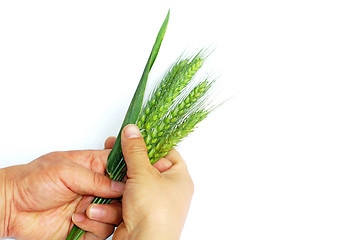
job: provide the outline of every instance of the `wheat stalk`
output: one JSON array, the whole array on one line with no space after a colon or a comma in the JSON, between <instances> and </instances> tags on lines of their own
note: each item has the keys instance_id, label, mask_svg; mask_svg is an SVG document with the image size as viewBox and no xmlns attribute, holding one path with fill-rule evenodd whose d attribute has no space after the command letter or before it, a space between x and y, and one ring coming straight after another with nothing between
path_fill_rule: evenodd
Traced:
<instances>
[{"instance_id":1,"label":"wheat stalk","mask_svg":"<svg viewBox=\"0 0 353 240\"><path fill-rule=\"evenodd\" d=\"M159 32L142 76L123 123L115 144L109 155L107 165L107 172L110 178L114 180L122 181L126 174L126 164L123 157L120 140L123 127L130 123L135 123L140 129L146 143L151 165L169 153L169 151L176 146L187 136L194 130L197 125L209 115L213 108L210 108L210 91L214 82L207 77L200 81L192 87L195 81L195 77L197 73L202 67L209 54L202 50L193 55L179 57L164 75L160 81L153 90L143 105L143 101L147 79L150 71L158 53L169 19L169 12ZM78 240L85 232L74 225L66 240ZM93 203L104 204L110 203L112 199L95 198Z\"/></svg>"}]
</instances>

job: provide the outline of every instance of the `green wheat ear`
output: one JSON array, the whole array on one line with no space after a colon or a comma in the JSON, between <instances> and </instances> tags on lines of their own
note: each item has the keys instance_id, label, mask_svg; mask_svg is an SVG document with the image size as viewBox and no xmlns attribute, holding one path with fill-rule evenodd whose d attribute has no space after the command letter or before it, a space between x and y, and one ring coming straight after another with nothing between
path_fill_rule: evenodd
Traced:
<instances>
[{"instance_id":1,"label":"green wheat ear","mask_svg":"<svg viewBox=\"0 0 353 240\"><path fill-rule=\"evenodd\" d=\"M144 106L140 115L137 125L141 128L148 130L155 128L156 120L161 118L166 115L166 114L176 98L181 94L186 87L191 81L198 70L202 67L205 57L199 53L192 57L182 59L178 59L170 68L167 72L162 79L160 83L153 91L149 99Z\"/></svg>"},{"instance_id":2,"label":"green wheat ear","mask_svg":"<svg viewBox=\"0 0 353 240\"><path fill-rule=\"evenodd\" d=\"M169 69L164 75L161 81L153 90L151 95L144 105L138 119L137 124L140 129L146 143L149 157L152 164L165 155L174 147L180 143L182 139L194 130L197 124L207 117L211 111L208 107L210 91L214 82L207 78L200 81L196 86L192 87L196 73L201 69L208 55L204 50L194 55L179 58Z\"/></svg>"}]
</instances>

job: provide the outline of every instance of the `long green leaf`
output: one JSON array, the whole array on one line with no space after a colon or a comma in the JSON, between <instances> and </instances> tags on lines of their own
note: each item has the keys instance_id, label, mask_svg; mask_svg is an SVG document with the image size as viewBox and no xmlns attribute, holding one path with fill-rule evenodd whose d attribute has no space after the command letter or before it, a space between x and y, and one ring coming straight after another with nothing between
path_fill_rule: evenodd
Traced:
<instances>
[{"instance_id":1,"label":"long green leaf","mask_svg":"<svg viewBox=\"0 0 353 240\"><path fill-rule=\"evenodd\" d=\"M107 172L112 180L122 180L125 173L124 169L126 165L123 156L121 146L121 131L126 125L131 123L135 124L141 111L144 95L149 73L154 63L157 56L163 39L166 31L169 19L170 11L168 13L160 29L151 52L143 73L139 83L124 119L124 120L113 148L108 157L107 164ZM78 240L81 238L85 231L81 229L74 225L66 239L67 240ZM108 199L100 198L96 197L92 203L104 204L108 204L113 199Z\"/></svg>"},{"instance_id":2,"label":"long green leaf","mask_svg":"<svg viewBox=\"0 0 353 240\"><path fill-rule=\"evenodd\" d=\"M116 180L121 170L118 166L121 166L121 163L124 161L121 146L121 132L124 127L129 124L135 124L140 113L142 107L145 90L148 77L150 71L154 63L157 56L163 39L166 31L169 19L170 11L168 13L160 29L151 52L143 73L139 83L129 107L115 143L108 157L107 164L107 172L112 179Z\"/></svg>"}]
</instances>

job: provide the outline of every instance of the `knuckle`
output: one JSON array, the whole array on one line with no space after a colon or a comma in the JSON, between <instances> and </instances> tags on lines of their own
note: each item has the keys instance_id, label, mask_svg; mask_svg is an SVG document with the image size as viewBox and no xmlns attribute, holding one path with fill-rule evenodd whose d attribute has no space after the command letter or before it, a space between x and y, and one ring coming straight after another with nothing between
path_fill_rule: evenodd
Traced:
<instances>
[{"instance_id":1,"label":"knuckle","mask_svg":"<svg viewBox=\"0 0 353 240\"><path fill-rule=\"evenodd\" d=\"M105 169L105 167L103 163L102 164L102 159L96 158L91 158L90 163L90 169L91 169L100 173L104 173Z\"/></svg>"},{"instance_id":2,"label":"knuckle","mask_svg":"<svg viewBox=\"0 0 353 240\"><path fill-rule=\"evenodd\" d=\"M99 173L95 172L93 174L93 182L94 186L96 186L98 188L102 186L106 186L105 185L107 182L103 175Z\"/></svg>"},{"instance_id":3,"label":"knuckle","mask_svg":"<svg viewBox=\"0 0 353 240\"><path fill-rule=\"evenodd\" d=\"M126 151L129 153L146 153L147 151L146 145L143 143L138 139L132 139L128 145L126 147Z\"/></svg>"}]
</instances>

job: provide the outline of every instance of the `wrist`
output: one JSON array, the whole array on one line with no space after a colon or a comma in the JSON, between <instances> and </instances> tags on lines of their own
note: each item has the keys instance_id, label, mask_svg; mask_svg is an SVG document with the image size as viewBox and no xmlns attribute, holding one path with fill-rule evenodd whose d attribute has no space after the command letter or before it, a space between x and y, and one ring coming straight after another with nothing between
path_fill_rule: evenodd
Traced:
<instances>
[{"instance_id":1,"label":"wrist","mask_svg":"<svg viewBox=\"0 0 353 240\"><path fill-rule=\"evenodd\" d=\"M137 227L138 231L133 232L128 239L131 240L142 240L146 239L163 240L178 240L180 237L180 231L176 231L175 226L170 226L167 224L165 224L146 223L141 226Z\"/></svg>"},{"instance_id":2,"label":"wrist","mask_svg":"<svg viewBox=\"0 0 353 240\"><path fill-rule=\"evenodd\" d=\"M9 187L9 181L7 178L7 169L9 168L3 168L5 169L0 169L0 197L1 195L0 202L0 238L10 237L10 233L11 225L10 227L11 209L11 205L10 207L11 200L11 196L12 196L11 192L9 192L10 188Z\"/></svg>"}]
</instances>

